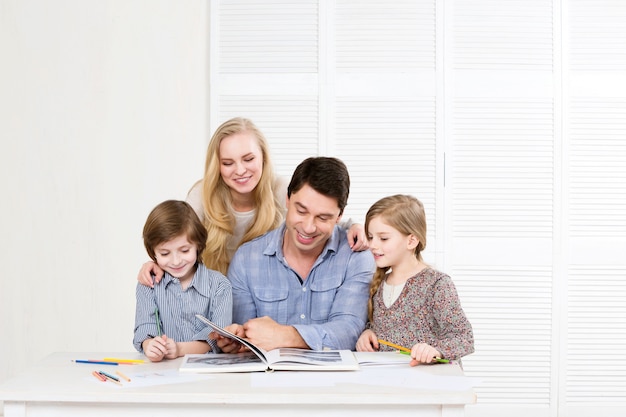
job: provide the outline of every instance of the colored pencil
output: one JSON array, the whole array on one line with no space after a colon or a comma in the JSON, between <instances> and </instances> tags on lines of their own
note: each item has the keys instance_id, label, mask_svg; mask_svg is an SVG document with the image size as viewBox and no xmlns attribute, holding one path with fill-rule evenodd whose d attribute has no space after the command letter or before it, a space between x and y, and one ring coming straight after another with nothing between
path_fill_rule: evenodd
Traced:
<instances>
[{"instance_id":1,"label":"colored pencil","mask_svg":"<svg viewBox=\"0 0 626 417\"><path fill-rule=\"evenodd\" d=\"M72 362L86 364L91 364L108 365L112 365L116 366L120 364L116 362L107 361L93 360L72 360Z\"/></svg>"},{"instance_id":2,"label":"colored pencil","mask_svg":"<svg viewBox=\"0 0 626 417\"><path fill-rule=\"evenodd\" d=\"M145 363L145 360L141 359L131 359L115 358L107 357L101 360L108 362L126 363L130 363L139 364Z\"/></svg>"},{"instance_id":3,"label":"colored pencil","mask_svg":"<svg viewBox=\"0 0 626 417\"><path fill-rule=\"evenodd\" d=\"M126 381L129 382L131 381L130 378L121 372L120 371L116 371L117 376L118 375Z\"/></svg>"},{"instance_id":4,"label":"colored pencil","mask_svg":"<svg viewBox=\"0 0 626 417\"><path fill-rule=\"evenodd\" d=\"M118 378L115 377L102 371L98 371L98 373L104 377L109 381L110 381L119 385L122 385Z\"/></svg>"},{"instance_id":5,"label":"colored pencil","mask_svg":"<svg viewBox=\"0 0 626 417\"><path fill-rule=\"evenodd\" d=\"M92 374L93 375L101 381L106 382L106 377L105 377L96 371L93 371Z\"/></svg>"},{"instance_id":6,"label":"colored pencil","mask_svg":"<svg viewBox=\"0 0 626 417\"><path fill-rule=\"evenodd\" d=\"M155 309L156 324L157 326L158 336L162 336L161 323L160 324L159 311L157 306Z\"/></svg>"},{"instance_id":7,"label":"colored pencil","mask_svg":"<svg viewBox=\"0 0 626 417\"><path fill-rule=\"evenodd\" d=\"M397 349L401 351L407 352L411 352L411 350L405 347L380 339L378 339L378 342L393 348Z\"/></svg>"}]
</instances>

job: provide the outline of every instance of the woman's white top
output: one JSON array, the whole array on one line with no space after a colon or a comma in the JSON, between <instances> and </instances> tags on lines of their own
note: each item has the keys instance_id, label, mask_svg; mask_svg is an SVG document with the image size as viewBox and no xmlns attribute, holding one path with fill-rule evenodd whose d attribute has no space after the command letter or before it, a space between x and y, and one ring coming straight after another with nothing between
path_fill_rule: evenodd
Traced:
<instances>
[{"instance_id":1,"label":"woman's white top","mask_svg":"<svg viewBox=\"0 0 626 417\"><path fill-rule=\"evenodd\" d=\"M239 245L242 238L256 214L256 209L245 212L240 212L233 210L233 214L235 218L235 226L232 235L227 243L227 250L229 258L232 258ZM202 197L203 191L203 179L193 185L187 196L186 200L197 214L201 221L204 221L203 201ZM277 177L275 187L276 192L280 202L285 205L287 195L288 179L284 177ZM287 208L284 205L283 209Z\"/></svg>"}]
</instances>

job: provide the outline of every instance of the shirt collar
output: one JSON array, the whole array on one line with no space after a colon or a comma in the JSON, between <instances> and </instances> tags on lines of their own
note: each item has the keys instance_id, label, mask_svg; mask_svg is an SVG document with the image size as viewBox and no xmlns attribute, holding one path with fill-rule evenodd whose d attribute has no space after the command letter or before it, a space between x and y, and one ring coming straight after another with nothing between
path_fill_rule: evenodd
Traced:
<instances>
[{"instance_id":1,"label":"shirt collar","mask_svg":"<svg viewBox=\"0 0 626 417\"><path fill-rule=\"evenodd\" d=\"M208 290L205 288L200 288L197 284L198 269L201 265L199 263L195 272L191 282L187 288L187 289L191 288L195 288L199 292L204 295L208 295L206 294ZM164 287L167 288L167 286L173 283L180 285L178 279L172 276L168 273L164 271L164 275L162 281L164 283Z\"/></svg>"},{"instance_id":2,"label":"shirt collar","mask_svg":"<svg viewBox=\"0 0 626 417\"><path fill-rule=\"evenodd\" d=\"M164 285L166 287L172 283L176 283L179 281L174 277L169 274L170 273L165 272L164 273L163 277L161 281Z\"/></svg>"}]
</instances>

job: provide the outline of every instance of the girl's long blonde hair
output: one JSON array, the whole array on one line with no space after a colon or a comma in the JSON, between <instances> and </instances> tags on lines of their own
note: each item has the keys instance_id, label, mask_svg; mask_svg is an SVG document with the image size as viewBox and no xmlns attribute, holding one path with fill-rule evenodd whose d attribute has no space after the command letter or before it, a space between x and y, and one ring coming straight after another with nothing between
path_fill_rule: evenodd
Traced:
<instances>
[{"instance_id":1,"label":"girl's long blonde hair","mask_svg":"<svg viewBox=\"0 0 626 417\"><path fill-rule=\"evenodd\" d=\"M204 214L204 221L207 231L206 247L202 256L203 263L207 268L217 270L226 275L230 261L227 249L227 244L233 233L235 225L230 189L223 180L220 171L220 157L219 152L221 141L228 136L243 132L251 132L257 138L263 159L263 170L258 184L253 191L256 210L256 214L250 226L243 236L240 245L276 228L283 221L284 209L284 202L279 201L275 188L276 184L274 171L270 156L268 143L261 131L257 128L251 120L240 117L236 117L225 122L216 130L209 143L207 150L203 183L202 197Z\"/></svg>"},{"instance_id":2,"label":"girl's long blonde hair","mask_svg":"<svg viewBox=\"0 0 626 417\"><path fill-rule=\"evenodd\" d=\"M423 262L421 254L426 245L427 224L423 204L415 197L408 195L392 195L379 200L371 206L366 215L365 222L365 227L366 235L369 236L369 225L372 219L379 216L385 223L394 228L404 235L413 235L420 241L415 249L414 254L418 261ZM383 268L377 268L370 286L370 295L368 304L369 320L372 321L373 317L373 299L378 290L390 270L390 266Z\"/></svg>"}]
</instances>

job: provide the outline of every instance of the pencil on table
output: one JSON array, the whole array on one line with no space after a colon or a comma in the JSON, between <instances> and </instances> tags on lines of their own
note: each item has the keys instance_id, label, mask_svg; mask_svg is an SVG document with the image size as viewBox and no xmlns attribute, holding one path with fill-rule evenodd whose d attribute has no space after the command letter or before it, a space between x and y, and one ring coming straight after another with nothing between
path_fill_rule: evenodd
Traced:
<instances>
[{"instance_id":1,"label":"pencil on table","mask_svg":"<svg viewBox=\"0 0 626 417\"><path fill-rule=\"evenodd\" d=\"M122 385L118 378L115 377L103 371L99 371L97 372L107 380L117 384L118 385Z\"/></svg>"},{"instance_id":2,"label":"pencil on table","mask_svg":"<svg viewBox=\"0 0 626 417\"><path fill-rule=\"evenodd\" d=\"M141 359L130 359L114 358L110 358L108 357L101 360L108 362L127 363L140 364L145 363L145 360Z\"/></svg>"},{"instance_id":3,"label":"pencil on table","mask_svg":"<svg viewBox=\"0 0 626 417\"><path fill-rule=\"evenodd\" d=\"M123 379L128 382L132 381L130 379L130 378L121 372L120 371L116 371L116 374L120 376Z\"/></svg>"},{"instance_id":4,"label":"pencil on table","mask_svg":"<svg viewBox=\"0 0 626 417\"><path fill-rule=\"evenodd\" d=\"M106 377L105 377L96 371L93 371L92 374L101 381L106 382Z\"/></svg>"}]
</instances>

